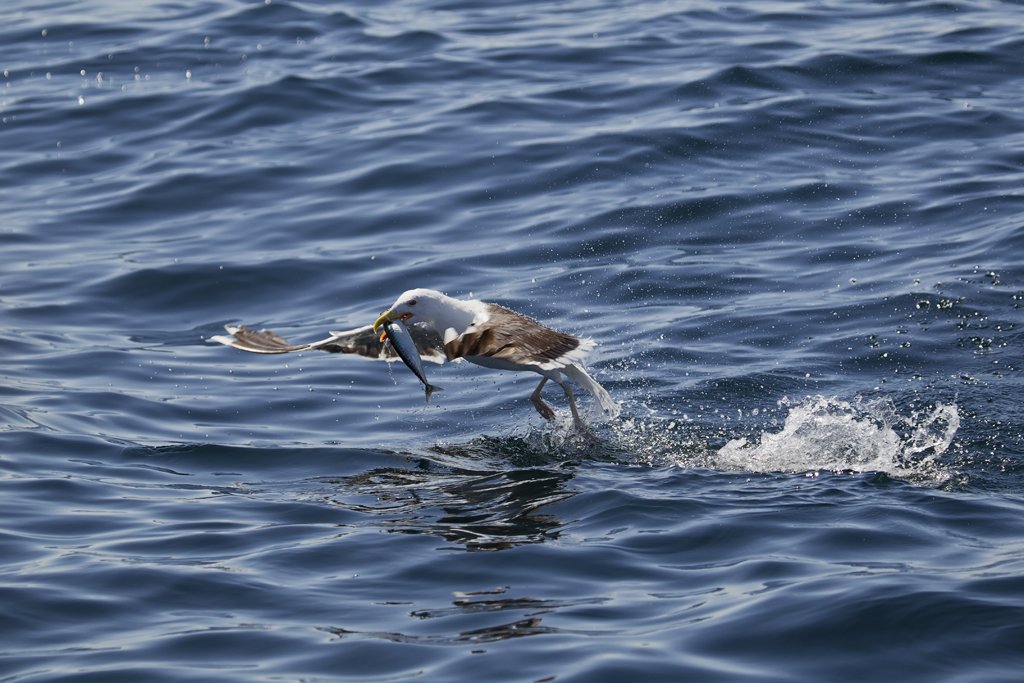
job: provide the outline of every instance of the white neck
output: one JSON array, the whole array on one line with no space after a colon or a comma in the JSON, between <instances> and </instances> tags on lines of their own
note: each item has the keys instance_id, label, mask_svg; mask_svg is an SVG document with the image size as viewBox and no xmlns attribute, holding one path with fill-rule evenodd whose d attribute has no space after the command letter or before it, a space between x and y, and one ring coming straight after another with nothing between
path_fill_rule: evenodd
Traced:
<instances>
[{"instance_id":1,"label":"white neck","mask_svg":"<svg viewBox=\"0 0 1024 683\"><path fill-rule=\"evenodd\" d=\"M436 303L432 302L428 310L421 312L423 321L432 324L437 331L443 335L447 329L452 328L459 334L475 322L480 320L486 315L486 305L479 301L473 300L464 301L441 295L444 297L438 298Z\"/></svg>"}]
</instances>

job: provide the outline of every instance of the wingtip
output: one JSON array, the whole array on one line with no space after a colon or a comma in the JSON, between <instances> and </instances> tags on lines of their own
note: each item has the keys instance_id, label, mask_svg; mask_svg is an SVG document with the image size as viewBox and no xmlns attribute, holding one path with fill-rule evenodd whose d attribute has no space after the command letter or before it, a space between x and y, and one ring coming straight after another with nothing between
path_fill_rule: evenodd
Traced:
<instances>
[{"instance_id":1,"label":"wingtip","mask_svg":"<svg viewBox=\"0 0 1024 683\"><path fill-rule=\"evenodd\" d=\"M233 346L237 341L235 337L236 333L241 329L241 325L225 324L224 328L230 336L220 335L213 335L205 340L209 343L219 343L228 346Z\"/></svg>"}]
</instances>

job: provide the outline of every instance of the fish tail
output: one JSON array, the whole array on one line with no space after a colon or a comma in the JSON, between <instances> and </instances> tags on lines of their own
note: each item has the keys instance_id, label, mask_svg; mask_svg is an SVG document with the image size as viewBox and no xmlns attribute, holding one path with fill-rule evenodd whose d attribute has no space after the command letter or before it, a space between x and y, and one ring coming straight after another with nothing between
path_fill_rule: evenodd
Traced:
<instances>
[{"instance_id":1,"label":"fish tail","mask_svg":"<svg viewBox=\"0 0 1024 683\"><path fill-rule=\"evenodd\" d=\"M425 384L425 398L428 403L431 396L435 391L442 391L442 388L428 383L429 384Z\"/></svg>"}]
</instances>

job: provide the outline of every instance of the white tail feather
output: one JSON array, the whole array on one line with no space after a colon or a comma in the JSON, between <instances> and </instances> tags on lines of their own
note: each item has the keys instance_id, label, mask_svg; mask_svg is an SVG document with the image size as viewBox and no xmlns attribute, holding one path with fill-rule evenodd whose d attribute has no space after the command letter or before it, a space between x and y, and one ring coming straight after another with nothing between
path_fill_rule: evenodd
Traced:
<instances>
[{"instance_id":1,"label":"white tail feather","mask_svg":"<svg viewBox=\"0 0 1024 683\"><path fill-rule=\"evenodd\" d=\"M612 418L617 417L620 413L619 405L615 402L607 391L597 382L579 365L570 365L560 370L578 385L590 392L595 398L608 417Z\"/></svg>"}]
</instances>

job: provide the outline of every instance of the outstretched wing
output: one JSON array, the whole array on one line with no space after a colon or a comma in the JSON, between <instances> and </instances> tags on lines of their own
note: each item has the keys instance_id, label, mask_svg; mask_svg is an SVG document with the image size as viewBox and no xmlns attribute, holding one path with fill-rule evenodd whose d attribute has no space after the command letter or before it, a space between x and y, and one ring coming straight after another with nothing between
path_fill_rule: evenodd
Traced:
<instances>
[{"instance_id":1,"label":"outstretched wing","mask_svg":"<svg viewBox=\"0 0 1024 683\"><path fill-rule=\"evenodd\" d=\"M278 354L309 349L310 344L292 345L275 333L269 330L254 330L245 326L226 325L225 328L231 336L219 335L211 337L209 341L216 342L238 349L254 353L271 354Z\"/></svg>"},{"instance_id":2,"label":"outstretched wing","mask_svg":"<svg viewBox=\"0 0 1024 683\"><path fill-rule=\"evenodd\" d=\"M312 343L293 345L277 334L269 330L254 330L243 325L225 325L229 335L215 335L209 339L246 352L266 354L280 354L298 351L317 350L333 353L353 354L376 360L394 361L400 359L391 344L382 343L370 325L346 331L332 332L330 337ZM414 325L409 327L409 332L423 360L440 364L446 361L441 337L430 328Z\"/></svg>"}]
</instances>

